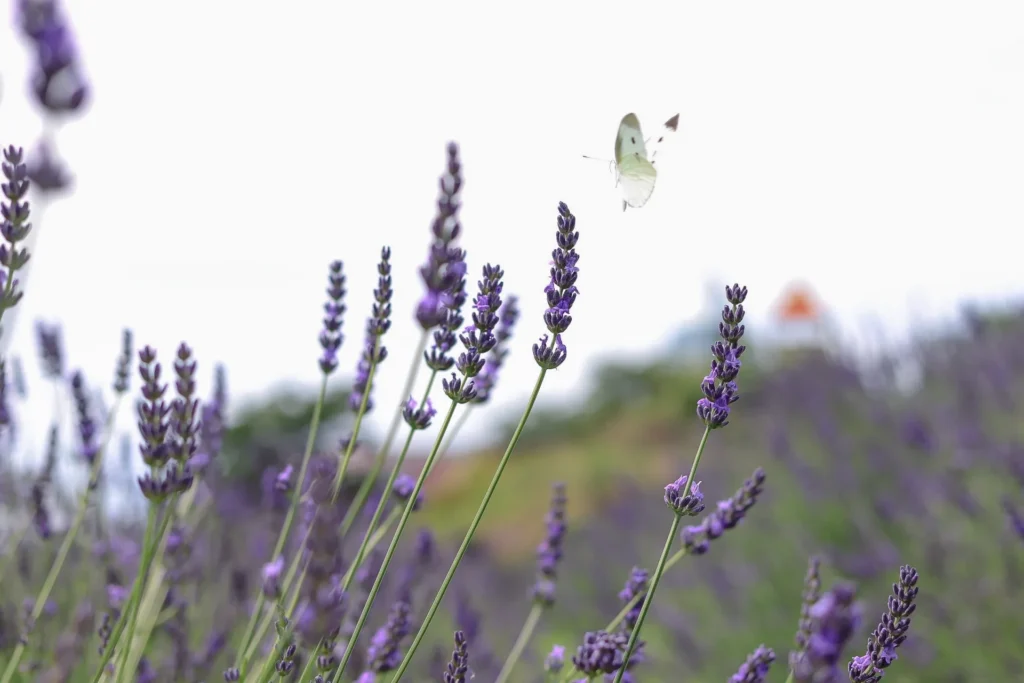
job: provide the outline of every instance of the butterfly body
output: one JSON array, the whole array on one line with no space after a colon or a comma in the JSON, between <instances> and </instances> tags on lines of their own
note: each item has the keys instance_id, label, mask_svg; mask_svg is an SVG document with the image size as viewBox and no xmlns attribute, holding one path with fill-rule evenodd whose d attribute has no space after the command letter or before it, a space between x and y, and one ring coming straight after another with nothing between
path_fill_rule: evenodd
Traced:
<instances>
[{"instance_id":1,"label":"butterfly body","mask_svg":"<svg viewBox=\"0 0 1024 683\"><path fill-rule=\"evenodd\" d=\"M678 127L678 113L666 121L660 134L653 144L651 152L648 156L647 142L644 138L638 118L634 113L629 113L621 120L615 143L615 152L614 167L616 174L616 187L620 187L623 197L622 203L624 212L628 207L640 208L647 202L653 193L657 176L655 164L658 149L669 133L675 132Z\"/></svg>"}]
</instances>

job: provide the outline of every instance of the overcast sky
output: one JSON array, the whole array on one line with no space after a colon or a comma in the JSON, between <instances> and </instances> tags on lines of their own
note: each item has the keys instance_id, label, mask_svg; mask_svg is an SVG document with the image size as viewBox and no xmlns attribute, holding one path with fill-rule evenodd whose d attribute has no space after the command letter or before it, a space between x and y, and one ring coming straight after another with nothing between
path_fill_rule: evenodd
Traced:
<instances>
[{"instance_id":1,"label":"overcast sky","mask_svg":"<svg viewBox=\"0 0 1024 683\"><path fill-rule=\"evenodd\" d=\"M524 314L494 410L519 409L537 373L528 348L543 331L541 316L558 201L566 201L578 217L581 291L568 335L569 359L546 383L546 397L577 397L597 358L650 352L699 311L708 277L747 284L751 327L757 327L788 280L808 280L851 333L873 316L898 336L913 304L916 318L946 318L963 299L1004 300L1020 295L1024 168L1024 4L1018 2L700 2L560 3L394 3L69 0L66 4L93 89L92 107L58 133L59 148L77 177L75 192L47 209L10 345L35 377L34 319L62 322L72 367L85 367L93 381L108 386L123 325L168 360L181 339L195 346L205 393L215 360L226 362L235 403L286 382L314 385L326 266L332 258L345 261L350 294L342 370L354 368L382 244L394 248L395 313L371 427L382 431L398 396L416 337L411 312L422 290L415 270L424 258L446 141L459 141L465 166L464 239L474 277L488 260L507 271L506 293L519 293ZM632 110L650 133L677 111L680 131L660 152L658 187L644 209L622 213L608 167L579 155L612 156L617 123ZM13 29L0 36L0 142L33 146L43 124L26 93L28 53ZM483 413L469 442L487 437Z\"/></svg>"}]
</instances>

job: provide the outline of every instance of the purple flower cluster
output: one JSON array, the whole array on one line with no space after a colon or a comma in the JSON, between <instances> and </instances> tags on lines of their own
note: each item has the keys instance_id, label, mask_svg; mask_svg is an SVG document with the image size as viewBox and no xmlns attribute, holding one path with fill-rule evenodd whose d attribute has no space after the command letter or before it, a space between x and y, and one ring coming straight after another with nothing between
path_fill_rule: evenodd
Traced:
<instances>
[{"instance_id":1,"label":"purple flower cluster","mask_svg":"<svg viewBox=\"0 0 1024 683\"><path fill-rule=\"evenodd\" d=\"M385 673L394 670L400 663L402 658L401 647L402 641L409 635L411 606L408 600L408 596L401 596L392 607L386 624L377 630L372 639L366 655L370 663L368 669L375 673Z\"/></svg>"},{"instance_id":2,"label":"purple flower cluster","mask_svg":"<svg viewBox=\"0 0 1024 683\"><path fill-rule=\"evenodd\" d=\"M610 633L602 630L594 632L586 632L583 642L572 659L574 666L587 677L592 678L600 674L612 674L616 672L622 667L626 647L629 638L627 634L620 632Z\"/></svg>"},{"instance_id":3,"label":"purple flower cluster","mask_svg":"<svg viewBox=\"0 0 1024 683\"><path fill-rule=\"evenodd\" d=\"M882 616L880 621L869 637L866 654L853 658L847 667L852 683L877 683L883 678L885 670L897 659L896 651L906 640L910 625L910 618L916 608L915 601L918 594L918 571L912 567L907 565L900 568L899 579L893 586L893 595L888 598L888 609Z\"/></svg>"},{"instance_id":4,"label":"purple flower cluster","mask_svg":"<svg viewBox=\"0 0 1024 683\"><path fill-rule=\"evenodd\" d=\"M343 262L334 260L329 266L327 294L328 299L324 306L323 328L320 334L319 342L323 352L319 361L320 370L326 375L330 375L338 366L337 353L343 341L342 327L344 314L346 310L344 299L346 294L345 285L346 278L343 272Z\"/></svg>"},{"instance_id":5,"label":"purple flower cluster","mask_svg":"<svg viewBox=\"0 0 1024 683\"><path fill-rule=\"evenodd\" d=\"M371 390L371 368L375 368L387 358L387 349L381 342L383 335L390 329L392 285L390 258L391 249L385 246L381 251L381 257L378 267L378 284L373 293L375 302L372 308L372 314L367 323L365 340L348 406L354 411L359 411L365 401L365 413L371 412L373 406L372 398L368 395Z\"/></svg>"},{"instance_id":6,"label":"purple flower cluster","mask_svg":"<svg viewBox=\"0 0 1024 683\"><path fill-rule=\"evenodd\" d=\"M706 553L710 546L710 542L720 537L725 531L733 528L740 523L748 510L757 502L758 497L763 491L763 487L766 476L762 468L757 468L753 474L731 498L719 502L715 510L707 515L699 525L686 527L681 533L682 542L688 554L699 555Z\"/></svg>"},{"instance_id":7,"label":"purple flower cluster","mask_svg":"<svg viewBox=\"0 0 1024 683\"><path fill-rule=\"evenodd\" d=\"M89 90L83 75L76 46L68 23L57 0L17 0L18 24L22 33L32 43L35 58L34 71L31 80L33 94L40 105L53 114L64 114L78 111L87 100Z\"/></svg>"},{"instance_id":8,"label":"purple flower cluster","mask_svg":"<svg viewBox=\"0 0 1024 683\"><path fill-rule=\"evenodd\" d=\"M504 273L499 266L492 266L488 264L483 267L483 279L478 282L478 294L474 301L473 324L467 327L459 337L465 349L459 356L455 364L462 377L452 373L450 379L442 379L442 386L446 395L455 402L462 404L470 402L476 397L475 378L483 369L486 362L484 355L492 349L497 342L494 332L499 320L497 313L500 307Z\"/></svg>"},{"instance_id":9,"label":"purple flower cluster","mask_svg":"<svg viewBox=\"0 0 1024 683\"><path fill-rule=\"evenodd\" d=\"M0 319L6 310L15 307L22 297L15 274L28 262L30 255L26 249L19 249L17 245L28 237L32 227L28 221L30 214L30 207L26 199L30 183L22 149L11 146L3 151L3 161L0 168L5 181L0 186L4 198L0 205L0 233L5 243L0 245L0 266L7 270L0 271ZM0 334L4 333L0 327Z\"/></svg>"},{"instance_id":10,"label":"purple flower cluster","mask_svg":"<svg viewBox=\"0 0 1024 683\"><path fill-rule=\"evenodd\" d=\"M464 633L460 630L456 630L454 636L454 647L451 659L443 673L442 678L444 683L466 683L466 679L469 668L468 662L469 662L467 642Z\"/></svg>"},{"instance_id":11,"label":"purple flower cluster","mask_svg":"<svg viewBox=\"0 0 1024 683\"><path fill-rule=\"evenodd\" d=\"M462 182L458 145L450 142L447 149L447 171L439 178L439 196L437 202L437 213L432 225L434 240L429 249L427 261L420 269L420 276L424 283L426 290L416 309L416 318L425 331L444 323L452 306L449 293L464 274L464 252L454 245L461 231L458 215Z\"/></svg>"},{"instance_id":12,"label":"purple flower cluster","mask_svg":"<svg viewBox=\"0 0 1024 683\"><path fill-rule=\"evenodd\" d=\"M79 370L73 374L71 381L72 394L76 409L78 429L80 442L81 456L89 465L93 464L100 448L97 438L97 426L92 416L90 402L86 392L84 376Z\"/></svg>"},{"instance_id":13,"label":"purple flower cluster","mask_svg":"<svg viewBox=\"0 0 1024 683\"><path fill-rule=\"evenodd\" d=\"M772 664L775 660L775 654L773 650L762 645L752 652L727 683L765 683Z\"/></svg>"},{"instance_id":14,"label":"purple flower cluster","mask_svg":"<svg viewBox=\"0 0 1024 683\"><path fill-rule=\"evenodd\" d=\"M183 343L179 348L175 364L177 396L169 405L163 398L168 385L160 384L161 364L156 361L156 351L147 345L139 353L139 373L143 382L142 399L137 405L139 431L142 438L140 453L150 471L138 479L141 490L148 499L159 502L171 495L188 490L193 482L193 475L187 462L195 451L199 425L196 419L198 400L193 398L195 387L194 383L195 363L191 361L191 349ZM158 468L164 468L162 475Z\"/></svg>"},{"instance_id":15,"label":"purple flower cluster","mask_svg":"<svg viewBox=\"0 0 1024 683\"><path fill-rule=\"evenodd\" d=\"M856 602L856 588L853 584L844 582L836 585L822 596L811 609L812 631L806 650L792 668L795 683L837 683L841 680L840 667L843 651L862 620L862 609Z\"/></svg>"},{"instance_id":16,"label":"purple flower cluster","mask_svg":"<svg viewBox=\"0 0 1024 683\"><path fill-rule=\"evenodd\" d=\"M722 339L712 346L713 359L709 375L705 377L701 385L703 396L698 402L697 413L701 420L711 429L721 428L728 424L730 405L740 399L736 382L741 366L740 357L746 348L738 343L746 328L741 324L745 313L742 305L747 295L747 288L736 285L726 288L726 296L730 305L723 309L719 332Z\"/></svg>"},{"instance_id":17,"label":"purple flower cluster","mask_svg":"<svg viewBox=\"0 0 1024 683\"><path fill-rule=\"evenodd\" d=\"M546 607L551 607L555 601L557 566L562 557L564 539L567 531L566 516L566 506L567 502L564 483L554 483L550 507L546 517L547 535L537 549L537 578L532 590L532 597L535 602Z\"/></svg>"},{"instance_id":18,"label":"purple flower cluster","mask_svg":"<svg viewBox=\"0 0 1024 683\"><path fill-rule=\"evenodd\" d=\"M542 336L537 344L533 346L534 359L543 370L555 369L564 362L568 351L560 336L570 327L572 319L570 311L578 294L576 283L578 276L577 264L579 256L575 249L580 234L575 230L576 219L565 203L561 201L558 208L557 230L556 237L557 246L552 253L553 263L550 270L550 282L545 288L548 307L544 315L545 324L553 339L550 345L548 335Z\"/></svg>"},{"instance_id":19,"label":"purple flower cluster","mask_svg":"<svg viewBox=\"0 0 1024 683\"><path fill-rule=\"evenodd\" d=\"M705 509L704 496L699 490L700 482L694 482L687 493L688 476L684 475L665 487L664 502L679 516L696 516Z\"/></svg>"},{"instance_id":20,"label":"purple flower cluster","mask_svg":"<svg viewBox=\"0 0 1024 683\"><path fill-rule=\"evenodd\" d=\"M498 378L499 372L510 352L509 342L520 313L518 306L518 298L514 295L510 295L501 307L498 326L495 332L496 343L486 360L484 367L475 380L476 396L472 402L480 404L486 403L490 397Z\"/></svg>"},{"instance_id":21,"label":"purple flower cluster","mask_svg":"<svg viewBox=\"0 0 1024 683\"><path fill-rule=\"evenodd\" d=\"M65 374L64 347L60 325L49 325L42 321L38 321L36 325L37 342L44 376L52 380L62 380Z\"/></svg>"}]
</instances>

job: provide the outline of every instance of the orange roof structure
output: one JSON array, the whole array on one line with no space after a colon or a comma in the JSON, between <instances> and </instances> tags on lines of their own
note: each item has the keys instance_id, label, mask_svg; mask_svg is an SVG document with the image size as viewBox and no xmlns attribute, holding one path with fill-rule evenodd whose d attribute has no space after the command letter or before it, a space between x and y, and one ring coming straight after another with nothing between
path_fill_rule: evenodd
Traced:
<instances>
[{"instance_id":1,"label":"orange roof structure","mask_svg":"<svg viewBox=\"0 0 1024 683\"><path fill-rule=\"evenodd\" d=\"M821 322L823 312L821 304L808 285L802 284L791 284L783 293L776 308L776 318L780 323Z\"/></svg>"}]
</instances>

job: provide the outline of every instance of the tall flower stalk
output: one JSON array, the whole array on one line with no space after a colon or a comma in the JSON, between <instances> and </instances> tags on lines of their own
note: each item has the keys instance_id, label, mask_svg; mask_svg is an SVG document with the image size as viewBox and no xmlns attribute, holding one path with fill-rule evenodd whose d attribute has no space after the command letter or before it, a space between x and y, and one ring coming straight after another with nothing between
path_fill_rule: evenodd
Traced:
<instances>
[{"instance_id":1,"label":"tall flower stalk","mask_svg":"<svg viewBox=\"0 0 1024 683\"><path fill-rule=\"evenodd\" d=\"M553 338L550 346L546 335L533 347L534 358L540 368L540 372L524 412L502 457L465 536L437 593L392 680L397 683L407 669L431 622L477 529L524 428L538 396L547 371L559 367L566 359L567 351L561 337L571 324L570 310L577 296L578 260L579 256L575 248L579 238L575 217L564 202L558 208L556 247L552 252L553 264L550 270L550 280L545 289L548 307L544 315L545 324ZM452 381L445 384L446 393L453 399L449 420L456 404L455 396L472 398L475 394L453 376ZM428 471L439 447L441 435L424 469ZM478 297L478 312L482 297ZM419 486L425 476L421 473Z\"/></svg>"},{"instance_id":2,"label":"tall flower stalk","mask_svg":"<svg viewBox=\"0 0 1024 683\"><path fill-rule=\"evenodd\" d=\"M696 473L711 430L727 426L731 406L739 397L736 381L741 367L740 357L746 348L738 344L744 332L742 322L744 315L743 303L747 295L747 289L738 285L726 288L726 298L729 304L723 310L719 331L722 339L713 345L711 371L701 384L703 396L698 403L697 414L706 426L688 474L665 488L665 501L674 514L669 531L656 567L650 579L649 588L628 640L621 665L615 673L614 683L621 683L639 641L639 635L652 603L654 595L665 571L671 549L683 517L696 515L704 509L703 496L699 491L695 482ZM696 535L698 531L691 531L690 535Z\"/></svg>"}]
</instances>

